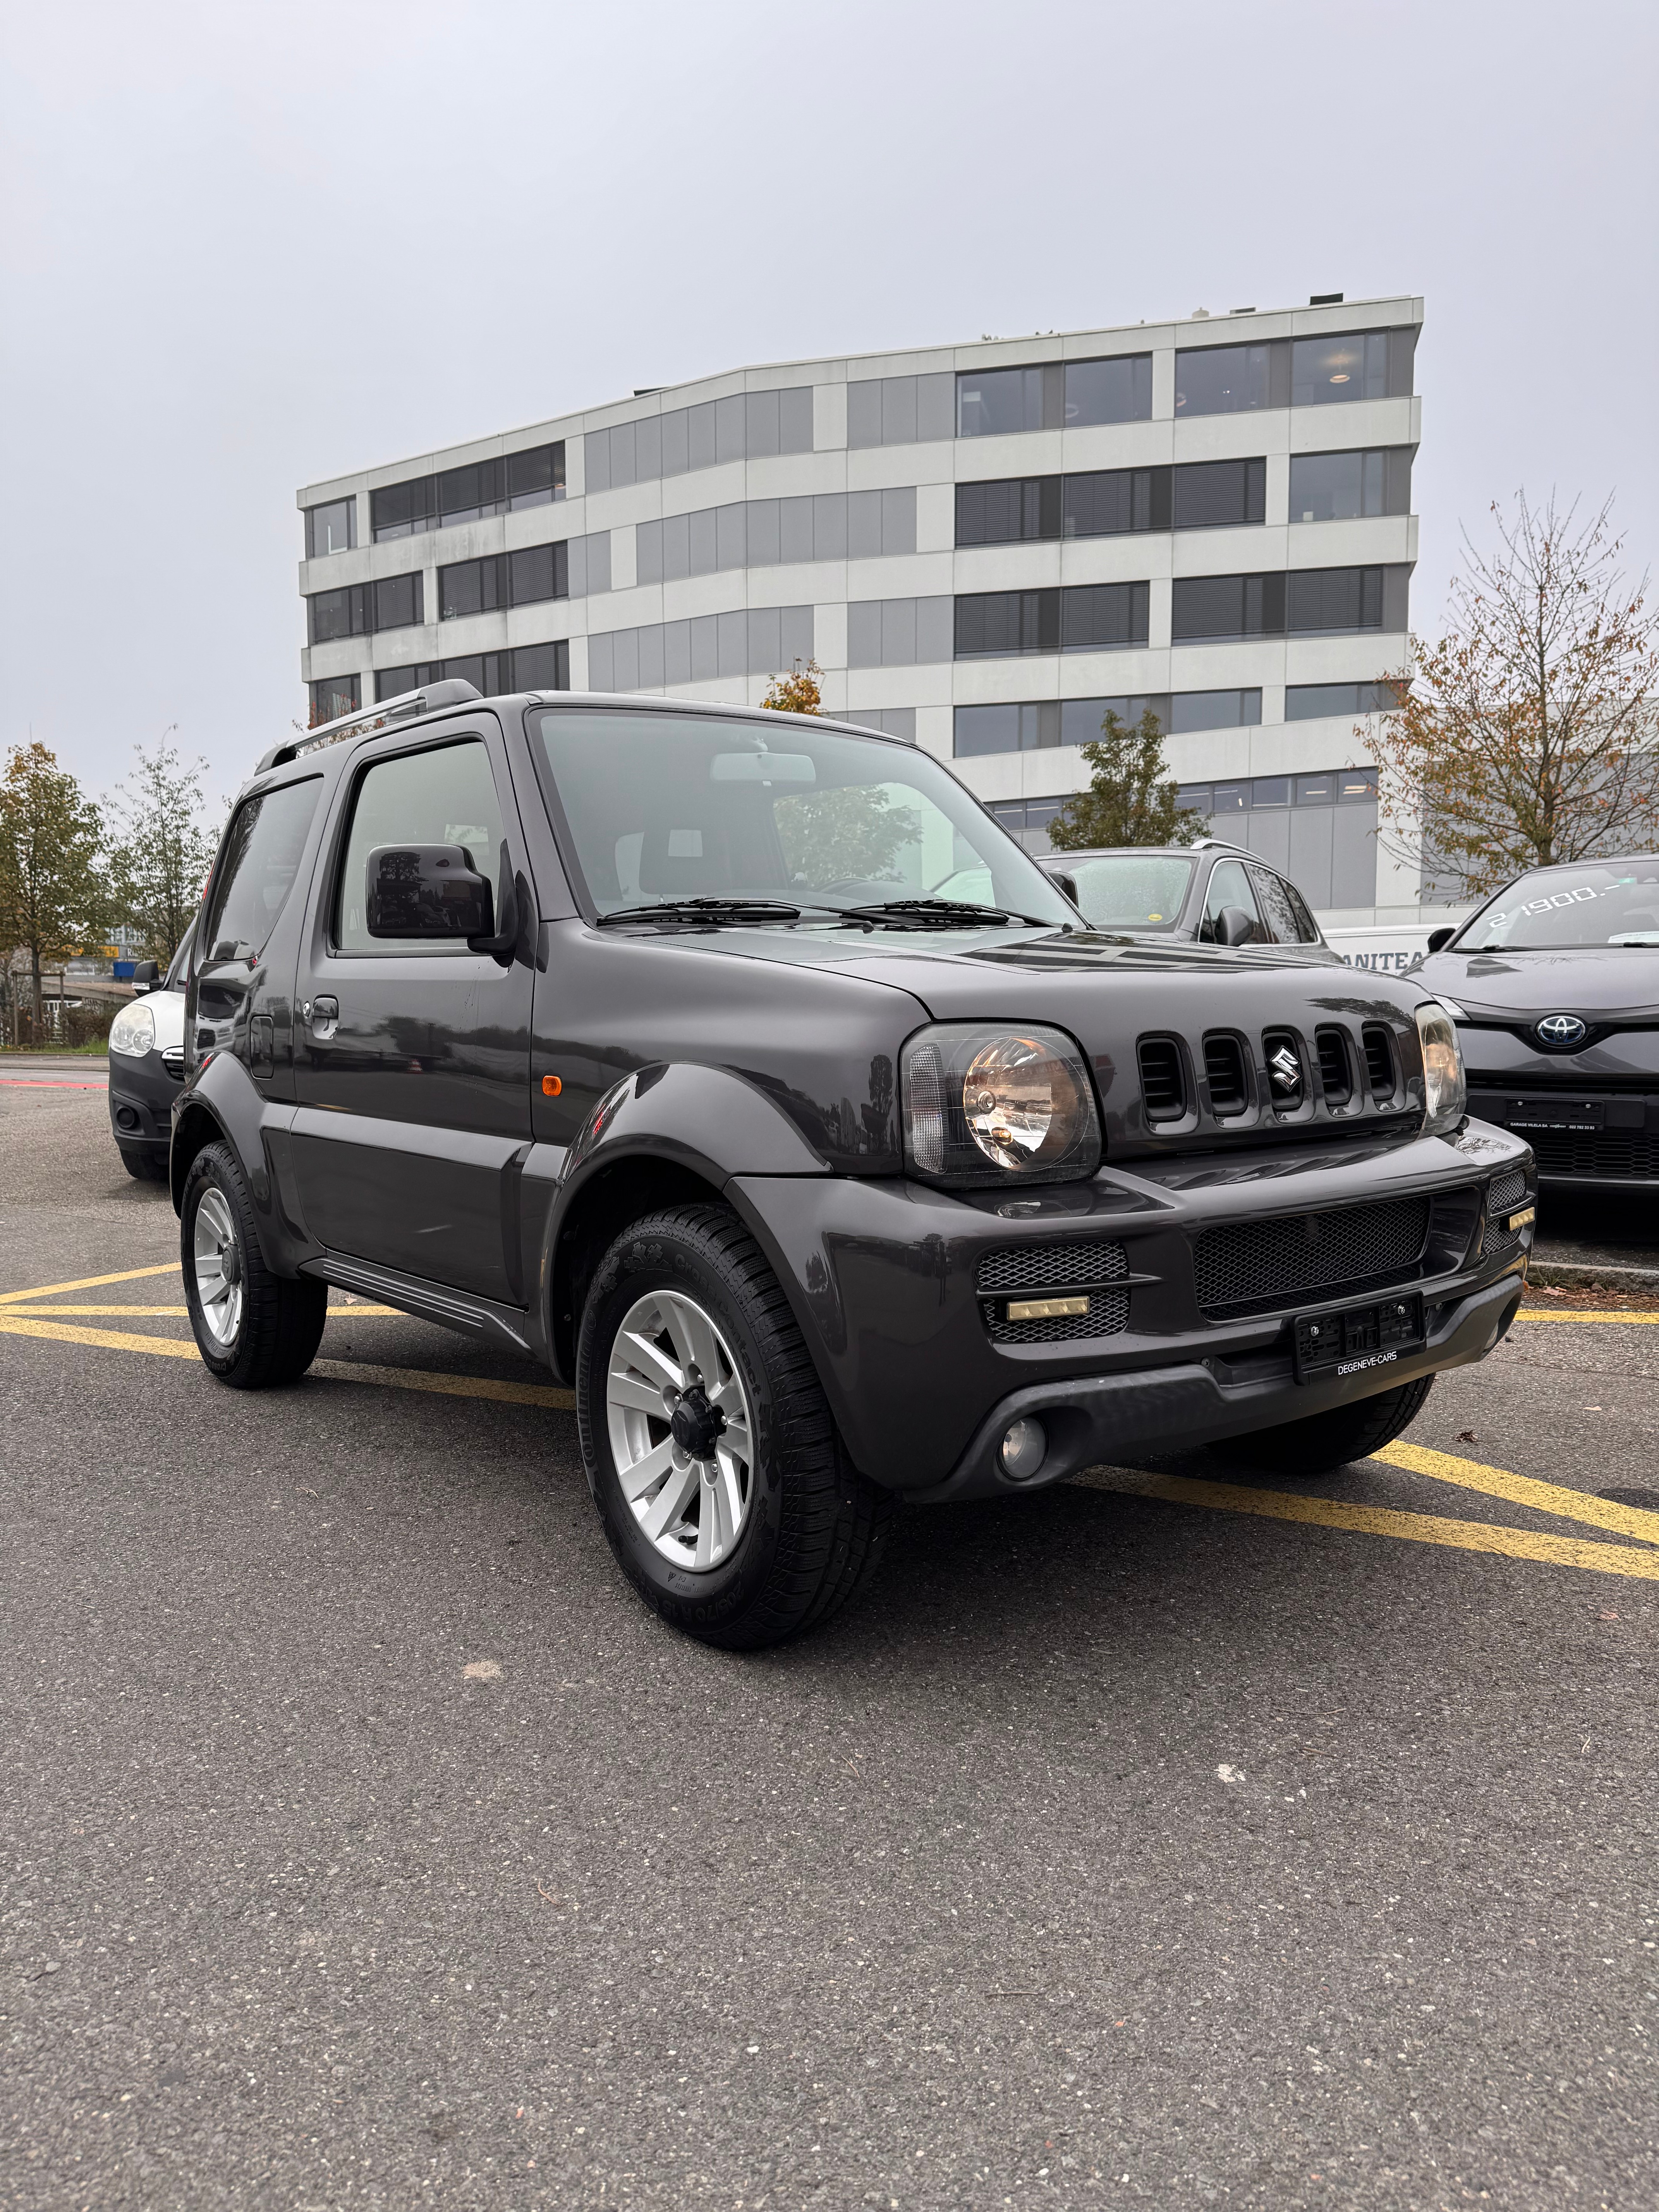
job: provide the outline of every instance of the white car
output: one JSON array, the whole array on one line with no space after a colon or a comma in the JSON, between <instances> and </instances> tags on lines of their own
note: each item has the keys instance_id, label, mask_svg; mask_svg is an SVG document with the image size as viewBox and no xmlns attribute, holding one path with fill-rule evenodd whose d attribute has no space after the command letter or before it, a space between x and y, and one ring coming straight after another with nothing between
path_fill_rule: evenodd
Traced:
<instances>
[{"instance_id":1,"label":"white car","mask_svg":"<svg viewBox=\"0 0 1659 2212\"><path fill-rule=\"evenodd\" d=\"M185 986L194 926L193 922L161 979L154 963L142 963L134 975L140 993L118 1012L110 1031L108 1102L112 1133L127 1171L138 1180L166 1181L168 1170L172 1103L184 1080Z\"/></svg>"}]
</instances>

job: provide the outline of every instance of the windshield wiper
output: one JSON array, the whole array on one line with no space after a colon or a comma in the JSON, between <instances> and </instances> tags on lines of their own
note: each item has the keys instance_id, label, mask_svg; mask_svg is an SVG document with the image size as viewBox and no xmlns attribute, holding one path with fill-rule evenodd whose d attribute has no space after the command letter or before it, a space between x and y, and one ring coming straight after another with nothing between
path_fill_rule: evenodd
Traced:
<instances>
[{"instance_id":1,"label":"windshield wiper","mask_svg":"<svg viewBox=\"0 0 1659 2212\"><path fill-rule=\"evenodd\" d=\"M800 909L793 905L771 900L716 896L667 900L617 909L599 915L597 926L603 927L646 921L671 920L717 926L728 920L754 923L795 921L800 918Z\"/></svg>"},{"instance_id":2,"label":"windshield wiper","mask_svg":"<svg viewBox=\"0 0 1659 2212\"><path fill-rule=\"evenodd\" d=\"M838 918L877 927L923 928L985 926L1015 923L1048 928L1067 927L999 907L932 898L896 900L836 909Z\"/></svg>"}]
</instances>

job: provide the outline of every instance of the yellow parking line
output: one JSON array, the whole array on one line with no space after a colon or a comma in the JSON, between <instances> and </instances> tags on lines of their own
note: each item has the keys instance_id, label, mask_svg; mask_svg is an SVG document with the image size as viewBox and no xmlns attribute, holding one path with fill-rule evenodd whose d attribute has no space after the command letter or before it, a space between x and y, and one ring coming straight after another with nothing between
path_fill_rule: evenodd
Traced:
<instances>
[{"instance_id":1,"label":"yellow parking line","mask_svg":"<svg viewBox=\"0 0 1659 2212\"><path fill-rule=\"evenodd\" d=\"M176 1258L165 1263L108 1274L0 1294L0 1308L21 1302L44 1297L60 1292L66 1292L178 1272L179 1263Z\"/></svg>"},{"instance_id":2,"label":"yellow parking line","mask_svg":"<svg viewBox=\"0 0 1659 2212\"><path fill-rule=\"evenodd\" d=\"M1392 1466L1563 1517L1611 1530L1652 1544L1659 1544L1659 1512L1618 1504L1566 1487L1540 1481L1402 1441L1393 1443L1371 1455L1375 1459Z\"/></svg>"},{"instance_id":3,"label":"yellow parking line","mask_svg":"<svg viewBox=\"0 0 1659 2212\"><path fill-rule=\"evenodd\" d=\"M570 1411L574 1406L574 1393L552 1387L434 1371L409 1370L374 1364L319 1359L313 1361L308 1374L321 1378ZM137 1352L198 1361L199 1355L193 1339L179 1339L83 1327L72 1322L58 1324L7 1310L0 1314L0 1334L64 1341L99 1348ZM338 1310L356 1313L365 1310L353 1307Z\"/></svg>"},{"instance_id":4,"label":"yellow parking line","mask_svg":"<svg viewBox=\"0 0 1659 2212\"><path fill-rule=\"evenodd\" d=\"M1504 1527L1357 1504L1328 1498L1243 1488L1226 1485L1103 1467L1069 1479L1076 1485L1179 1504L1547 1563L1629 1577L1659 1580L1659 1553L1578 1539L1539 1534Z\"/></svg>"},{"instance_id":5,"label":"yellow parking line","mask_svg":"<svg viewBox=\"0 0 1659 2212\"><path fill-rule=\"evenodd\" d=\"M1518 1320L1540 1319L1591 1323L1649 1324L1659 1323L1659 1312L1606 1310L1561 1310L1522 1306L1516 1314Z\"/></svg>"}]
</instances>

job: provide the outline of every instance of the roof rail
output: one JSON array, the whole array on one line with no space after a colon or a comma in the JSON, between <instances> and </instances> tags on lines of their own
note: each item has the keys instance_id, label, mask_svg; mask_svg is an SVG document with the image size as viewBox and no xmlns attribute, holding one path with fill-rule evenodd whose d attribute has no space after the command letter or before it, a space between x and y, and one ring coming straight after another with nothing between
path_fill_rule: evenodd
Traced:
<instances>
[{"instance_id":1,"label":"roof rail","mask_svg":"<svg viewBox=\"0 0 1659 2212\"><path fill-rule=\"evenodd\" d=\"M311 729L300 737L278 743L259 760L255 775L342 742L446 708L483 697L477 688L464 678L443 678L419 690L397 695L367 709L357 708Z\"/></svg>"}]
</instances>

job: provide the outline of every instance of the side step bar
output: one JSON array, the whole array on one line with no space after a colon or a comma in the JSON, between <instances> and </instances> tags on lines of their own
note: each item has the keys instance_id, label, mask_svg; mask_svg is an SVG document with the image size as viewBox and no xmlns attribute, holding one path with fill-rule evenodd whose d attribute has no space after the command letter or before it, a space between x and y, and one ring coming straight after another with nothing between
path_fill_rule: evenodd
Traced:
<instances>
[{"instance_id":1,"label":"side step bar","mask_svg":"<svg viewBox=\"0 0 1659 2212\"><path fill-rule=\"evenodd\" d=\"M301 1273L356 1292L460 1333L533 1357L536 1352L528 1334L528 1316L523 1310L504 1306L422 1279L406 1277L362 1260L329 1251L322 1258L302 1263Z\"/></svg>"}]
</instances>

